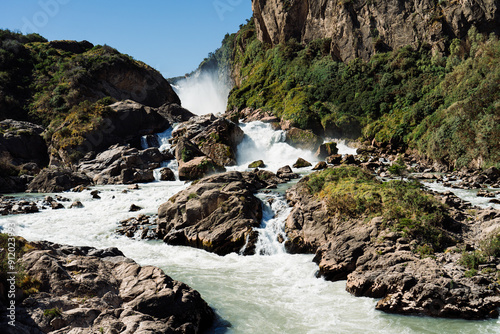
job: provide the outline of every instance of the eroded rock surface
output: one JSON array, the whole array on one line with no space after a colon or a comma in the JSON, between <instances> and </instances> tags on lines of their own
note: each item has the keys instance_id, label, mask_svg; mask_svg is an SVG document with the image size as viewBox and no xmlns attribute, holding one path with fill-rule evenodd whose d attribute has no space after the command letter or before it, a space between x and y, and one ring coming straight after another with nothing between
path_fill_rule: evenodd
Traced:
<instances>
[{"instance_id":1,"label":"eroded rock surface","mask_svg":"<svg viewBox=\"0 0 500 334\"><path fill-rule=\"evenodd\" d=\"M88 247L63 246L44 242L31 244L35 249L25 254L21 260L26 268L26 274L36 284L38 291L17 304L15 333L124 333L200 333L211 325L214 317L214 312L201 297L199 293L183 283L173 280L160 269L152 266L140 266L132 260L127 258L116 248L99 250ZM3 329L12 328L5 323L8 318L2 315L0 325ZM3 312L6 305L1 304Z\"/></svg>"},{"instance_id":2,"label":"eroded rock surface","mask_svg":"<svg viewBox=\"0 0 500 334\"><path fill-rule=\"evenodd\" d=\"M252 194L257 190L268 186L267 182L262 181L257 173L226 172L204 178L177 194L161 205L158 211L159 220L157 233L159 238L170 244L177 245L187 245L223 255L233 252L241 252L245 254L253 254L257 233L254 228L260 226L262 217L261 201Z\"/></svg>"}]
</instances>

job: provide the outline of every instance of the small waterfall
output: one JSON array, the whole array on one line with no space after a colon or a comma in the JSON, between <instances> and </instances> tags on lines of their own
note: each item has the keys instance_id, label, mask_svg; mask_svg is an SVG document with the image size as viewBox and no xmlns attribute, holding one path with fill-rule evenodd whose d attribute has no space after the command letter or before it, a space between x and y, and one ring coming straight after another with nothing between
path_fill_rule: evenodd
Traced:
<instances>
[{"instance_id":1,"label":"small waterfall","mask_svg":"<svg viewBox=\"0 0 500 334\"><path fill-rule=\"evenodd\" d=\"M172 137L172 133L176 127L171 127L166 130L160 133L155 134L158 143L158 147L161 152L167 152L171 150L171 145L169 141ZM174 173L177 181L178 179L178 166L175 160L165 161L161 162L161 167L154 170L154 176L156 181L160 181L161 176L160 171L164 167L171 169ZM141 145L144 150L150 147L149 142L148 144L147 136L141 136Z\"/></svg>"},{"instance_id":2,"label":"small waterfall","mask_svg":"<svg viewBox=\"0 0 500 334\"><path fill-rule=\"evenodd\" d=\"M285 134L282 130L277 131L272 128L270 124L267 124L260 121L251 122L240 125L245 134L243 141L239 145L237 151L238 170L245 170L251 162L258 160L263 160L266 166L265 169L276 172L281 167L288 165L292 166L296 161L300 157L314 164L319 161L312 152L306 150L296 149L285 142Z\"/></svg>"},{"instance_id":3,"label":"small waterfall","mask_svg":"<svg viewBox=\"0 0 500 334\"><path fill-rule=\"evenodd\" d=\"M261 255L269 255L282 254L286 253L284 243L286 236L284 229L285 221L292 209L286 202L282 196L275 194L258 194L257 197L261 198L263 209L263 217L261 227L256 230L260 233L256 245L256 254Z\"/></svg>"}]
</instances>

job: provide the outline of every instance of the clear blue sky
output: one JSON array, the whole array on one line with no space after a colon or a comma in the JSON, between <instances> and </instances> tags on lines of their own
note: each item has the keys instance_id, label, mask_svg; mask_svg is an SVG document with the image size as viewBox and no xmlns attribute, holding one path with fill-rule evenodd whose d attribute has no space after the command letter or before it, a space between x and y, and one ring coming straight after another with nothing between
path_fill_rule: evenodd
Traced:
<instances>
[{"instance_id":1,"label":"clear blue sky","mask_svg":"<svg viewBox=\"0 0 500 334\"><path fill-rule=\"evenodd\" d=\"M20 31L24 33L37 32L49 40L87 40L95 44L107 44L152 66L158 70L166 77L178 76L193 71L207 55L219 47L225 34L236 32L241 24L251 17L251 0L147 0L139 1L117 0L2 0L0 4L0 28Z\"/></svg>"}]
</instances>

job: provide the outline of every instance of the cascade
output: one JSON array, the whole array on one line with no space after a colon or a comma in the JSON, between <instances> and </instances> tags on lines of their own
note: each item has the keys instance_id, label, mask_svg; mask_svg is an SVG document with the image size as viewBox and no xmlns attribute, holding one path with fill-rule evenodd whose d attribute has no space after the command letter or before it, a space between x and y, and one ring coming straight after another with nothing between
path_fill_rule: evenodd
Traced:
<instances>
[{"instance_id":1,"label":"cascade","mask_svg":"<svg viewBox=\"0 0 500 334\"><path fill-rule=\"evenodd\" d=\"M284 223L292 209L286 202L283 196L275 194L258 194L257 197L261 198L263 210L263 216L261 228L255 229L260 233L256 245L256 254L261 255L270 255L283 254L285 253L284 242L286 239L286 235L284 229Z\"/></svg>"}]
</instances>

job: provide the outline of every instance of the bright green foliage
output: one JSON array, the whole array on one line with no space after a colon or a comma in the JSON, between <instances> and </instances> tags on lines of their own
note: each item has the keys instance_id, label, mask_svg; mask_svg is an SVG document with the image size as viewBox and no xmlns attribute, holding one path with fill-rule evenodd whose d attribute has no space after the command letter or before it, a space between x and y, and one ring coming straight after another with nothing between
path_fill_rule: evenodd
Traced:
<instances>
[{"instance_id":1,"label":"bright green foliage","mask_svg":"<svg viewBox=\"0 0 500 334\"><path fill-rule=\"evenodd\" d=\"M358 138L395 146L415 148L427 156L457 168L465 166L486 167L499 164L500 158L500 62L500 43L495 36L487 40L474 29L469 32L468 41L454 40L450 43L449 56L432 55L431 48L424 44L417 49L406 47L391 52L375 54L368 62L357 59L347 63L338 62L332 59L329 39L313 41L304 46L292 39L273 48L258 42L252 20L241 29L232 43L234 63L233 70L237 85L229 95L228 109L261 108L285 119L292 120L295 126L331 136Z\"/></svg>"},{"instance_id":2,"label":"bright green foliage","mask_svg":"<svg viewBox=\"0 0 500 334\"><path fill-rule=\"evenodd\" d=\"M357 218L382 216L387 226L401 232L405 235L418 241L420 245L425 245L425 253L430 247L435 251L440 250L454 242L448 235L446 228L448 220L444 206L433 197L420 190L421 185L417 182L392 181L383 183L362 168L346 166L345 167L331 168L310 175L306 182L311 193L324 200L330 213L340 218Z\"/></svg>"}]
</instances>

